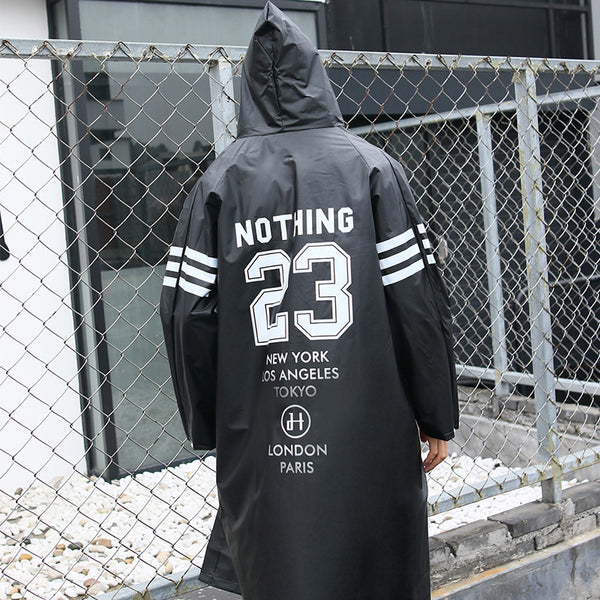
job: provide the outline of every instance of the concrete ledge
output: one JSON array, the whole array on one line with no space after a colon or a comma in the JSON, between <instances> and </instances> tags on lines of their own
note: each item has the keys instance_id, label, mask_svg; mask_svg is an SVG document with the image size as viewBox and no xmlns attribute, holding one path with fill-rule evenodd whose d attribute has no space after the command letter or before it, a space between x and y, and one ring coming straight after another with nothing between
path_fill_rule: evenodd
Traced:
<instances>
[{"instance_id":1,"label":"concrete ledge","mask_svg":"<svg viewBox=\"0 0 600 600\"><path fill-rule=\"evenodd\" d=\"M454 555L451 546L443 540L436 537L430 537L429 542L430 565L433 570L439 565L445 564Z\"/></svg>"},{"instance_id":2,"label":"concrete ledge","mask_svg":"<svg viewBox=\"0 0 600 600\"><path fill-rule=\"evenodd\" d=\"M539 530L550 525L559 523L561 517L561 513L558 506L546 504L541 502L532 502L497 514L488 518L491 520L505 524L513 538L519 537L528 533Z\"/></svg>"},{"instance_id":3,"label":"concrete ledge","mask_svg":"<svg viewBox=\"0 0 600 600\"><path fill-rule=\"evenodd\" d=\"M593 482L580 484L564 491L563 494L564 501L569 499L573 501L576 514L592 509L595 507L600 506L600 482L597 481Z\"/></svg>"},{"instance_id":4,"label":"concrete ledge","mask_svg":"<svg viewBox=\"0 0 600 600\"><path fill-rule=\"evenodd\" d=\"M446 582L465 578L475 572L479 572L510 560L516 556L521 556L534 551L534 540L530 538L522 538L517 542L513 542L508 529L504 524L487 520L481 520L429 538L430 542L443 543L450 549L449 555L443 559L431 560L431 580L434 587Z\"/></svg>"},{"instance_id":5,"label":"concrete ledge","mask_svg":"<svg viewBox=\"0 0 600 600\"><path fill-rule=\"evenodd\" d=\"M480 520L433 537L432 540L445 543L449 546L454 556L458 558L468 557L480 551L482 546L493 548L506 544L509 540L508 530L503 524L494 522L487 520Z\"/></svg>"},{"instance_id":6,"label":"concrete ledge","mask_svg":"<svg viewBox=\"0 0 600 600\"><path fill-rule=\"evenodd\" d=\"M600 480L575 486L564 491L564 500L559 504L549 504L538 501L532 502L435 536L430 539L431 579L433 589L456 581L462 581L477 574L527 556L534 557L543 551L568 541L577 536L584 535L600 526Z\"/></svg>"},{"instance_id":7,"label":"concrete ledge","mask_svg":"<svg viewBox=\"0 0 600 600\"><path fill-rule=\"evenodd\" d=\"M207 587L198 580L200 569L195 566L191 566L187 571L183 572L174 573L170 575L158 575L149 583L130 584L117 590L106 592L96 596L97 600L163 600L172 599L177 597L188 598L197 598L199 586Z\"/></svg>"},{"instance_id":8,"label":"concrete ledge","mask_svg":"<svg viewBox=\"0 0 600 600\"><path fill-rule=\"evenodd\" d=\"M190 600L240 600L241 596L233 593L218 589L210 587L206 587L198 590L197 596L191 597L190 595ZM186 597L181 600L188 600L188 596L184 596Z\"/></svg>"},{"instance_id":9,"label":"concrete ledge","mask_svg":"<svg viewBox=\"0 0 600 600\"><path fill-rule=\"evenodd\" d=\"M432 600L557 600L567 598L582 600L600 600L600 571L598 567L600 556L600 529L596 529L583 536L559 544L553 547L470 577L457 583L449 584L432 592Z\"/></svg>"}]
</instances>

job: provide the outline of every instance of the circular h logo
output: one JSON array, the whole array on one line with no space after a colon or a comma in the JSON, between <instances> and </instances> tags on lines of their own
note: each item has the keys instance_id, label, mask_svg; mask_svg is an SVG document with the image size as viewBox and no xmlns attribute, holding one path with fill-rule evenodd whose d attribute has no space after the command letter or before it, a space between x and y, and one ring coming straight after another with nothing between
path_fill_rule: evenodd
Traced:
<instances>
[{"instance_id":1,"label":"circular h logo","mask_svg":"<svg viewBox=\"0 0 600 600\"><path fill-rule=\"evenodd\" d=\"M308 431L311 425L311 418L309 413L304 407L297 405L291 405L284 410L281 417L281 426L285 434L289 437L295 439L303 437Z\"/></svg>"}]
</instances>

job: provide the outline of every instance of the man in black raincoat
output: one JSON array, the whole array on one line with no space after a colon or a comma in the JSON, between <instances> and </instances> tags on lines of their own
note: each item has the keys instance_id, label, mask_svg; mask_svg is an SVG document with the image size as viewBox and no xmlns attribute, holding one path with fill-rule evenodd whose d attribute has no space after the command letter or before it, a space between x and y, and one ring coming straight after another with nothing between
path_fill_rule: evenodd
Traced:
<instances>
[{"instance_id":1,"label":"man in black raincoat","mask_svg":"<svg viewBox=\"0 0 600 600\"><path fill-rule=\"evenodd\" d=\"M440 461L434 456L459 426L449 301L426 233L401 166L381 150L347 132L318 52L305 35L271 3L266 4L243 62L238 138L215 161L196 184L183 207L166 268L160 309L177 402L186 434L194 449L217 449L217 479L220 507L200 579L226 589L241 591L245 600L424 599L430 598L425 472L421 461L418 428L432 450L426 469Z\"/></svg>"}]
</instances>

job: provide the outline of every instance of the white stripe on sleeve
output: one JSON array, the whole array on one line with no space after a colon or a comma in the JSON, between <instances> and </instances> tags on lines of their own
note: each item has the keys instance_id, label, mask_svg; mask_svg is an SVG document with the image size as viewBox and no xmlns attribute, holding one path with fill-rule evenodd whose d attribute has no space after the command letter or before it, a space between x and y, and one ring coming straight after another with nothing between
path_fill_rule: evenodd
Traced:
<instances>
[{"instance_id":1,"label":"white stripe on sleeve","mask_svg":"<svg viewBox=\"0 0 600 600\"><path fill-rule=\"evenodd\" d=\"M192 283L180 277L179 281L179 285L183 290L199 297L205 297L209 295L210 289L204 287L197 284Z\"/></svg>"},{"instance_id":2,"label":"white stripe on sleeve","mask_svg":"<svg viewBox=\"0 0 600 600\"><path fill-rule=\"evenodd\" d=\"M173 260L169 260L166 265L166 271L171 271L177 273L179 270L180 262L178 261Z\"/></svg>"},{"instance_id":3,"label":"white stripe on sleeve","mask_svg":"<svg viewBox=\"0 0 600 600\"><path fill-rule=\"evenodd\" d=\"M210 273L202 270L196 267L190 265L184 261L182 264L182 271L188 275L206 282L210 284L214 284L216 280L217 275L214 273Z\"/></svg>"},{"instance_id":4,"label":"white stripe on sleeve","mask_svg":"<svg viewBox=\"0 0 600 600\"><path fill-rule=\"evenodd\" d=\"M404 268L394 272L387 275L382 276L384 286L399 282L424 269L424 264L422 259L419 259L418 261Z\"/></svg>"},{"instance_id":5,"label":"white stripe on sleeve","mask_svg":"<svg viewBox=\"0 0 600 600\"><path fill-rule=\"evenodd\" d=\"M425 259L430 264L436 264L431 251L431 244L427 238L424 224L418 223L417 229L425 250L425 256L421 256L421 248L412 228L400 234L376 244L377 251L379 255L379 263L382 274L382 279L384 286L390 285L404 280L421 271L425 268ZM381 255L392 250L389 256L382 257ZM387 270L392 272L383 273Z\"/></svg>"},{"instance_id":6,"label":"white stripe on sleeve","mask_svg":"<svg viewBox=\"0 0 600 600\"><path fill-rule=\"evenodd\" d=\"M217 259L209 256L201 252L192 249L186 246L185 251L185 256L195 261L203 264L210 267L215 268L217 267Z\"/></svg>"},{"instance_id":7,"label":"white stripe on sleeve","mask_svg":"<svg viewBox=\"0 0 600 600\"><path fill-rule=\"evenodd\" d=\"M171 246L169 254L174 257L181 257L183 253L183 248L181 247Z\"/></svg>"},{"instance_id":8,"label":"white stripe on sleeve","mask_svg":"<svg viewBox=\"0 0 600 600\"><path fill-rule=\"evenodd\" d=\"M376 248L378 253L382 253L388 250L392 249L405 243L414 238L414 233L412 228L394 237L376 244Z\"/></svg>"},{"instance_id":9,"label":"white stripe on sleeve","mask_svg":"<svg viewBox=\"0 0 600 600\"><path fill-rule=\"evenodd\" d=\"M408 247L407 249L392 255L379 261L381 270L385 269L405 261L418 254L419 254L420 250L418 244L414 243L414 244Z\"/></svg>"},{"instance_id":10,"label":"white stripe on sleeve","mask_svg":"<svg viewBox=\"0 0 600 600\"><path fill-rule=\"evenodd\" d=\"M176 277L165 276L163 281L163 285L167 287L176 287L177 281Z\"/></svg>"},{"instance_id":11,"label":"white stripe on sleeve","mask_svg":"<svg viewBox=\"0 0 600 600\"><path fill-rule=\"evenodd\" d=\"M420 223L417 225L417 229L421 236L423 246L426 250L427 260L429 264L436 264L431 243L427 235L425 226Z\"/></svg>"}]
</instances>

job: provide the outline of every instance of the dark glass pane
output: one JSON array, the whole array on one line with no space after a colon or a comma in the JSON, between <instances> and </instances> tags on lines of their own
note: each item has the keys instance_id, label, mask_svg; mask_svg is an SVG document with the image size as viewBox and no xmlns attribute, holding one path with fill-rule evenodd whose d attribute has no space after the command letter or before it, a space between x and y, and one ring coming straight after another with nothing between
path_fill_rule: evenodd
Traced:
<instances>
[{"instance_id":1,"label":"dark glass pane","mask_svg":"<svg viewBox=\"0 0 600 600\"><path fill-rule=\"evenodd\" d=\"M206 6L190 4L136 2L132 1L118 2L107 0L80 0L82 38L90 40L115 40L149 42L184 43L192 43L223 46L247 45L262 9L220 6ZM315 12L287 10L286 14L316 43L317 39Z\"/></svg>"},{"instance_id":2,"label":"dark glass pane","mask_svg":"<svg viewBox=\"0 0 600 600\"><path fill-rule=\"evenodd\" d=\"M514 56L539 56L546 57L550 55L549 32L547 19L548 11L543 9L485 5L431 2L398 2L387 0L388 45L390 50L410 52L420 51L438 53Z\"/></svg>"},{"instance_id":3,"label":"dark glass pane","mask_svg":"<svg viewBox=\"0 0 600 600\"><path fill-rule=\"evenodd\" d=\"M53 26L54 30L52 34L59 39L68 37L66 7L64 0L61 0L52 6Z\"/></svg>"},{"instance_id":4,"label":"dark glass pane","mask_svg":"<svg viewBox=\"0 0 600 600\"><path fill-rule=\"evenodd\" d=\"M104 311L119 466L129 472L192 454L180 444L185 438L174 399L157 308L167 254L183 202L193 184L212 160L212 122L209 106L209 83L203 64L181 65L106 63L101 71L93 72L92 63L86 62L88 84L85 99L97 216L96 225Z\"/></svg>"},{"instance_id":5,"label":"dark glass pane","mask_svg":"<svg viewBox=\"0 0 600 600\"><path fill-rule=\"evenodd\" d=\"M555 13L555 28L557 40L557 50L559 58L585 58L584 37L585 16L581 12L556 10Z\"/></svg>"}]
</instances>

